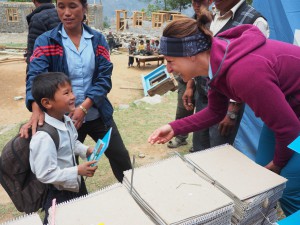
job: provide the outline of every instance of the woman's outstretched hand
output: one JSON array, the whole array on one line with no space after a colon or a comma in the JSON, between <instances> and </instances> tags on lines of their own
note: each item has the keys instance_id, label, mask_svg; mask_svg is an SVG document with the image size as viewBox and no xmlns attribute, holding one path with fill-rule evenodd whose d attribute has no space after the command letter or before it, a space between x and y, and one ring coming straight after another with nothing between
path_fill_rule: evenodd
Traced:
<instances>
[{"instance_id":1,"label":"woman's outstretched hand","mask_svg":"<svg viewBox=\"0 0 300 225\"><path fill-rule=\"evenodd\" d=\"M154 143L163 144L167 142L173 138L174 134L172 127L168 124L157 129L152 133L148 139L148 142L151 144L156 144Z\"/></svg>"}]
</instances>

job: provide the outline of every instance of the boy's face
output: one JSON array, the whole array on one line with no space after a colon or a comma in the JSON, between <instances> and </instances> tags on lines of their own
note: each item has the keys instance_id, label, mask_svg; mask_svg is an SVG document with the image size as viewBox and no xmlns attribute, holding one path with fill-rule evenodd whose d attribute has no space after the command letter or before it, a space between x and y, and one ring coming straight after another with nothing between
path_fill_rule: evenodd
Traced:
<instances>
[{"instance_id":1,"label":"boy's face","mask_svg":"<svg viewBox=\"0 0 300 225\"><path fill-rule=\"evenodd\" d=\"M54 100L50 100L51 108L50 110L59 117L64 114L69 113L75 110L75 97L72 91L72 88L70 84L69 83L65 83L65 84L59 86L54 96Z\"/></svg>"}]
</instances>

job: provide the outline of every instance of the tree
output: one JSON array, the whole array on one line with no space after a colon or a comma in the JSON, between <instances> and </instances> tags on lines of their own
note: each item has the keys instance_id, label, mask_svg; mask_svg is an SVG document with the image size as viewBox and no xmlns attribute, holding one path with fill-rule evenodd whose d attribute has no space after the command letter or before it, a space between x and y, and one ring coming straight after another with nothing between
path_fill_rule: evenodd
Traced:
<instances>
[{"instance_id":1,"label":"tree","mask_svg":"<svg viewBox=\"0 0 300 225\"><path fill-rule=\"evenodd\" d=\"M105 28L109 28L110 26L109 18L106 16L104 18L103 27Z\"/></svg>"},{"instance_id":2,"label":"tree","mask_svg":"<svg viewBox=\"0 0 300 225\"><path fill-rule=\"evenodd\" d=\"M174 10L176 9L180 11L189 7L190 5L191 7L191 0L139 0L139 1L148 3L149 4L148 6L147 13L150 13L154 11L161 10Z\"/></svg>"},{"instance_id":3,"label":"tree","mask_svg":"<svg viewBox=\"0 0 300 225\"><path fill-rule=\"evenodd\" d=\"M168 6L172 9L177 9L181 12L182 10L187 8L191 6L191 0L165 0L168 2Z\"/></svg>"}]
</instances>

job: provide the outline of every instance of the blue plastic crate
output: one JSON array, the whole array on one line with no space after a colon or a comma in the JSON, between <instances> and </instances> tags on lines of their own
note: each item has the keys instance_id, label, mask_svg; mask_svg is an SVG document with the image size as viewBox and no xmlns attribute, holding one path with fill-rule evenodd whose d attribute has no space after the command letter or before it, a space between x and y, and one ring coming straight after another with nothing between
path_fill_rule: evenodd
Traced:
<instances>
[{"instance_id":1,"label":"blue plastic crate","mask_svg":"<svg viewBox=\"0 0 300 225\"><path fill-rule=\"evenodd\" d=\"M165 65L162 65L152 71L148 74L144 76L142 74L142 82L144 90L144 94L145 96L149 96L148 91L163 83L165 80L170 79L170 74L168 73Z\"/></svg>"}]
</instances>

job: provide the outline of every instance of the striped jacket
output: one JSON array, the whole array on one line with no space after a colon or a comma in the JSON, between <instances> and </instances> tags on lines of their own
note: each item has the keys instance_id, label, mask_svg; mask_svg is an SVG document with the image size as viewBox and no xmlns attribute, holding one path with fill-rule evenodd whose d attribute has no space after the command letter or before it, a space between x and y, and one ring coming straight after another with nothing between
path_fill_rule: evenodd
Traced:
<instances>
[{"instance_id":1,"label":"striped jacket","mask_svg":"<svg viewBox=\"0 0 300 225\"><path fill-rule=\"evenodd\" d=\"M64 48L61 35L59 31L63 27L60 23L57 27L39 36L36 40L33 53L30 59L29 70L26 79L26 106L30 111L32 110L31 105L34 100L31 92L32 82L35 76L45 72L62 72L69 76L68 67ZM107 97L107 95L111 89L112 85L111 80L111 76L113 68L113 65L110 60L110 56L107 43L104 36L100 33L83 24L85 30L87 30L90 34L94 35L92 38L92 43L95 55L95 68L92 81L92 85L85 94L91 99L98 110L105 125L110 126L112 121L113 108Z\"/></svg>"}]
</instances>

